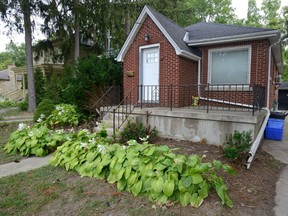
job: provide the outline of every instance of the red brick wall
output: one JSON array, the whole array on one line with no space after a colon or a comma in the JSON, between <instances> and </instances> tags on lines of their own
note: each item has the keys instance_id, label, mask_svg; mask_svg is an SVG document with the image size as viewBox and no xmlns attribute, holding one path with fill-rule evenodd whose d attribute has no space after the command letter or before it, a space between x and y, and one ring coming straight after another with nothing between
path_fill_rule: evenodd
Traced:
<instances>
[{"instance_id":1,"label":"red brick wall","mask_svg":"<svg viewBox=\"0 0 288 216\"><path fill-rule=\"evenodd\" d=\"M187 59L176 55L175 50L150 17L147 17L136 35L125 56L123 65L124 71L123 75L124 95L127 95L135 86L139 85L139 47L151 44L160 44L159 71L160 69L159 83L161 86L165 86L182 84L197 85L198 75L198 62ZM201 68L201 84L207 84L208 74L208 53L209 49L240 46L251 45L251 55L250 84L256 84L264 86L267 88L268 68L269 40L255 40L253 41L247 41L224 44L206 46L200 47L202 53ZM197 95L197 88L193 89L189 89L189 94L187 95L187 91L176 90L173 96L178 106L184 105L187 100L187 97L195 96ZM248 103L247 101L251 100L251 93L246 92L242 95L232 97L237 103L240 97L243 103ZM271 82L270 101L270 105L272 106L273 99L277 97L277 91ZM273 73L278 73L275 63L272 60L271 69L271 77L275 77ZM161 89L160 98L167 98L167 87L166 90ZM134 71L134 77L128 77L126 73L128 71ZM150 37L148 43L144 39L144 35L149 33ZM137 101L139 93L135 91L134 100ZM221 97L226 98L225 93L221 92ZM165 101L163 103L167 104L169 102Z\"/></svg>"},{"instance_id":2,"label":"red brick wall","mask_svg":"<svg viewBox=\"0 0 288 216\"><path fill-rule=\"evenodd\" d=\"M181 83L189 84L197 83L197 62L193 61L177 56L174 48L152 20L149 15L145 20L142 26L136 35L126 54L124 58L123 67L124 71L123 75L124 95L127 95L131 90L135 86L139 85L139 47L144 45L155 44L160 43L159 70L159 84L162 86L169 86L170 84L177 85ZM160 98L167 99L167 87L165 91L162 88L162 93L160 93ZM134 77L128 77L126 73L128 71L134 71ZM144 35L149 33L150 37L148 43L144 39ZM139 95L137 92L134 95L136 101ZM179 98L177 91L173 98ZM161 98L161 94L165 94L165 96ZM167 101L162 103L168 103Z\"/></svg>"},{"instance_id":3,"label":"red brick wall","mask_svg":"<svg viewBox=\"0 0 288 216\"><path fill-rule=\"evenodd\" d=\"M268 74L269 58L269 41L265 39L266 40L258 40L232 43L199 47L202 53L201 70L201 84L207 84L208 80L208 53L209 49L214 49L228 47L233 47L240 46L251 45L251 57L250 80L250 84L257 84L263 86L267 89ZM246 92L241 95L234 96L235 102L246 103L251 100L252 96L250 92ZM228 93L224 93L222 92L220 98L228 98ZM272 94L270 90L270 99L275 92L273 92ZM241 99L239 102L239 97ZM271 98L270 103L271 105ZM227 94L227 96L224 95ZM266 101L265 102L266 107Z\"/></svg>"}]
</instances>

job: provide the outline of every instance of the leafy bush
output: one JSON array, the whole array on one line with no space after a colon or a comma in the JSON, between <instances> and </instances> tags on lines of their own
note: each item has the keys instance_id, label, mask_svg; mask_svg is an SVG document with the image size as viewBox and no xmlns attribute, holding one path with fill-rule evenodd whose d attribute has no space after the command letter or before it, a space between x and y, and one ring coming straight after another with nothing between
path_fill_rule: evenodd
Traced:
<instances>
[{"instance_id":1,"label":"leafy bush","mask_svg":"<svg viewBox=\"0 0 288 216\"><path fill-rule=\"evenodd\" d=\"M70 135L66 133L62 130L55 131L51 131L44 125L37 125L31 128L24 123L20 123L17 130L11 134L7 144L3 147L6 153L19 153L23 156L35 155L38 156L44 156L54 149L59 145L63 143Z\"/></svg>"},{"instance_id":2,"label":"leafy bush","mask_svg":"<svg viewBox=\"0 0 288 216\"><path fill-rule=\"evenodd\" d=\"M3 108L16 107L19 105L19 102L8 100L4 98L0 97L0 108Z\"/></svg>"},{"instance_id":3,"label":"leafy bush","mask_svg":"<svg viewBox=\"0 0 288 216\"><path fill-rule=\"evenodd\" d=\"M51 115L51 114L55 107L52 100L48 99L43 99L36 108L35 113L34 111L34 115L33 119L35 123L37 121L39 122L43 120L45 118Z\"/></svg>"},{"instance_id":4,"label":"leafy bush","mask_svg":"<svg viewBox=\"0 0 288 216\"><path fill-rule=\"evenodd\" d=\"M42 70L38 67L36 67L34 77L35 75L35 85L36 101L37 106L45 97L45 81Z\"/></svg>"},{"instance_id":5,"label":"leafy bush","mask_svg":"<svg viewBox=\"0 0 288 216\"><path fill-rule=\"evenodd\" d=\"M63 103L62 90L63 92L62 81L62 76L59 74L57 74L53 73L52 75L48 76L47 75L46 81L44 98L52 100L54 104L56 104Z\"/></svg>"},{"instance_id":6,"label":"leafy bush","mask_svg":"<svg viewBox=\"0 0 288 216\"><path fill-rule=\"evenodd\" d=\"M67 104L59 104L61 105L56 105L55 110L53 110L50 116L45 120L44 124L48 124L50 126L54 128L57 126L64 127L70 126L74 126L78 125L80 115L77 113L76 108L75 106Z\"/></svg>"},{"instance_id":7,"label":"leafy bush","mask_svg":"<svg viewBox=\"0 0 288 216\"><path fill-rule=\"evenodd\" d=\"M173 149L171 149L167 146L157 146L147 143L139 144L134 140L128 142L129 146L122 146L118 144L109 145L106 138L101 137L97 134L79 134L70 140L65 142L62 146L58 147L51 160L51 164L55 166L62 166L69 170L75 170L82 176L94 177L100 179L105 179L112 184L117 183L117 187L119 191L126 190L136 195L144 195L154 202L165 203L169 200L179 202L184 206L190 204L195 207L199 207L208 195L211 188L215 189L223 204L232 207L232 203L227 194L227 187L224 182L223 178L217 175L218 170L223 170L231 174L235 174L233 169L229 165L224 165L219 161L215 160L211 163L201 163L201 157L194 155L187 156L173 153Z\"/></svg>"},{"instance_id":8,"label":"leafy bush","mask_svg":"<svg viewBox=\"0 0 288 216\"><path fill-rule=\"evenodd\" d=\"M19 103L19 105L18 105L21 111L27 111L28 109L28 104L29 106L28 102L28 98L27 96L24 100Z\"/></svg>"},{"instance_id":9,"label":"leafy bush","mask_svg":"<svg viewBox=\"0 0 288 216\"><path fill-rule=\"evenodd\" d=\"M225 157L235 159L242 158L246 157L250 148L252 144L252 139L251 137L252 131L245 132L245 131L240 132L236 130L230 135L226 137L226 140L224 144L223 145L223 149Z\"/></svg>"},{"instance_id":10,"label":"leafy bush","mask_svg":"<svg viewBox=\"0 0 288 216\"><path fill-rule=\"evenodd\" d=\"M123 131L120 132L122 142L126 142L130 140L135 140L138 142L148 141L149 143L153 143L153 141L157 138L158 132L155 126L153 129L150 125L146 126L141 122L138 122L134 123L130 121L128 121L126 126L124 127Z\"/></svg>"},{"instance_id":11,"label":"leafy bush","mask_svg":"<svg viewBox=\"0 0 288 216\"><path fill-rule=\"evenodd\" d=\"M89 101L89 97L92 97L86 92L92 93L92 95L95 95L95 91L103 86L122 85L122 68L121 64L117 63L113 58L104 56L100 57L95 55L91 55L83 59L80 59L77 64L74 68L70 67L65 67L62 83L62 95L64 103L70 103L76 105L80 108Z\"/></svg>"}]
</instances>

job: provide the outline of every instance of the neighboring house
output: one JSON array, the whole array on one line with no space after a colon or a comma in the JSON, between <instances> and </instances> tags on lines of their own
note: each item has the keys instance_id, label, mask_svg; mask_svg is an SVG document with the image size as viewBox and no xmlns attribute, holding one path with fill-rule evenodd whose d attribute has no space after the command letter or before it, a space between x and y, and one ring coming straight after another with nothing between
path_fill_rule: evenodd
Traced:
<instances>
[{"instance_id":1,"label":"neighboring house","mask_svg":"<svg viewBox=\"0 0 288 216\"><path fill-rule=\"evenodd\" d=\"M16 74L13 70L14 67L15 69L15 66L9 66L7 69L0 71L0 96L11 99L20 99L23 97L22 80L22 75L20 74Z\"/></svg>"},{"instance_id":2,"label":"neighboring house","mask_svg":"<svg viewBox=\"0 0 288 216\"><path fill-rule=\"evenodd\" d=\"M232 134L234 130L245 131L252 130L252 135L255 140L255 145L259 144L269 116L269 111L273 105L273 101L278 98L278 85L275 80L283 70L283 64L281 52L280 35L279 30L202 22L183 28L173 22L148 6L145 6L118 55L117 60L123 63L123 83L124 97L122 102L116 107L110 102L112 89L108 91L95 106L102 107L102 116L104 123L109 124L109 118L113 123L113 131L121 126L128 116L157 127L161 136L198 141L205 138L209 144L222 145L228 134ZM113 115L105 115L113 109Z\"/></svg>"}]
</instances>

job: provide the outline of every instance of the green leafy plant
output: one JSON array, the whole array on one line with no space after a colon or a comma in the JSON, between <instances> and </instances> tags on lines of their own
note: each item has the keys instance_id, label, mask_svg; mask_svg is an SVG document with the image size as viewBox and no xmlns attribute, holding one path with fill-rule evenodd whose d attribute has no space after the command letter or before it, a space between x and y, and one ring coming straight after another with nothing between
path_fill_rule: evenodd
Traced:
<instances>
[{"instance_id":1,"label":"green leafy plant","mask_svg":"<svg viewBox=\"0 0 288 216\"><path fill-rule=\"evenodd\" d=\"M251 138L252 131L245 132L245 131L240 132L236 130L231 135L227 136L224 144L223 145L223 149L225 157L233 159L243 158L247 156L249 150L252 144L252 136Z\"/></svg>"},{"instance_id":2,"label":"green leafy plant","mask_svg":"<svg viewBox=\"0 0 288 216\"><path fill-rule=\"evenodd\" d=\"M0 108L3 108L16 107L19 105L19 102L15 101L8 100L4 98L0 97Z\"/></svg>"},{"instance_id":3,"label":"green leafy plant","mask_svg":"<svg viewBox=\"0 0 288 216\"><path fill-rule=\"evenodd\" d=\"M55 110L53 110L51 114L43 123L49 125L49 126L54 128L58 126L63 127L71 126L75 126L78 125L79 121L80 114L77 113L76 106L71 105L67 104L58 104L60 105L56 105Z\"/></svg>"},{"instance_id":4,"label":"green leafy plant","mask_svg":"<svg viewBox=\"0 0 288 216\"><path fill-rule=\"evenodd\" d=\"M50 116L55 107L52 100L48 99L43 99L36 108L35 113L34 111L34 116L33 118L34 122L39 122L45 119L46 117Z\"/></svg>"},{"instance_id":5,"label":"green leafy plant","mask_svg":"<svg viewBox=\"0 0 288 216\"><path fill-rule=\"evenodd\" d=\"M157 138L158 132L155 126L153 129L150 125L146 126L141 122L136 122L136 123L129 121L128 121L126 126L124 127L123 131L120 132L121 139L123 143L124 143L130 140L135 140L138 142L148 141L149 143L153 143L153 141Z\"/></svg>"},{"instance_id":6,"label":"green leafy plant","mask_svg":"<svg viewBox=\"0 0 288 216\"><path fill-rule=\"evenodd\" d=\"M19 107L21 111L27 111L28 109L28 98L27 96L24 100L19 103Z\"/></svg>"},{"instance_id":7,"label":"green leafy plant","mask_svg":"<svg viewBox=\"0 0 288 216\"><path fill-rule=\"evenodd\" d=\"M65 142L62 146L58 147L51 160L51 164L55 166L62 166L69 170L75 170L82 176L94 177L98 179L106 179L108 183L112 184L116 183L119 191L126 190L136 196L141 195L146 196L151 200L158 203L165 203L169 201L179 202L184 206L190 204L195 207L199 207L208 195L211 188L215 189L222 202L230 207L233 205L227 194L228 189L224 182L223 178L217 175L218 170L223 170L231 174L235 174L233 169L229 165L224 165L219 161L215 160L211 163L201 163L201 157L194 155L187 156L173 153L173 149L171 149L167 146L156 146L146 142L140 144L134 140L128 142L129 146L124 146L117 144L111 144L104 138L98 134L87 134L83 136L78 134L71 140Z\"/></svg>"},{"instance_id":8,"label":"green leafy plant","mask_svg":"<svg viewBox=\"0 0 288 216\"><path fill-rule=\"evenodd\" d=\"M52 131L44 125L36 125L31 128L24 123L20 123L17 130L11 134L7 144L3 147L6 153L19 153L23 156L35 155L38 156L44 156L55 149L57 146L62 144L71 134L66 133L62 130Z\"/></svg>"}]
</instances>

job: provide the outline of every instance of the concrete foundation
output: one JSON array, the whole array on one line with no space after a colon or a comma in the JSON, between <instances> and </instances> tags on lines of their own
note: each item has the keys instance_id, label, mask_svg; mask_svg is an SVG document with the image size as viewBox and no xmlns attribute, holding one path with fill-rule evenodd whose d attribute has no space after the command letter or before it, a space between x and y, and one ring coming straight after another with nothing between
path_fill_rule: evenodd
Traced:
<instances>
[{"instance_id":1,"label":"concrete foundation","mask_svg":"<svg viewBox=\"0 0 288 216\"><path fill-rule=\"evenodd\" d=\"M216 111L209 111L209 113L203 110L179 109L173 109L173 111L169 111L169 109L161 108L146 108L140 109L136 108L133 112L132 116L138 120L136 121L141 121L145 124L149 124L154 127L155 126L159 132L160 137L172 138L178 140L195 140L195 138L206 139L208 144L218 145L222 145L225 141L227 135L232 134L235 130L242 131L252 131L252 138L256 137L258 132L265 117L265 112L256 112L253 117L251 112Z\"/></svg>"}]
</instances>

